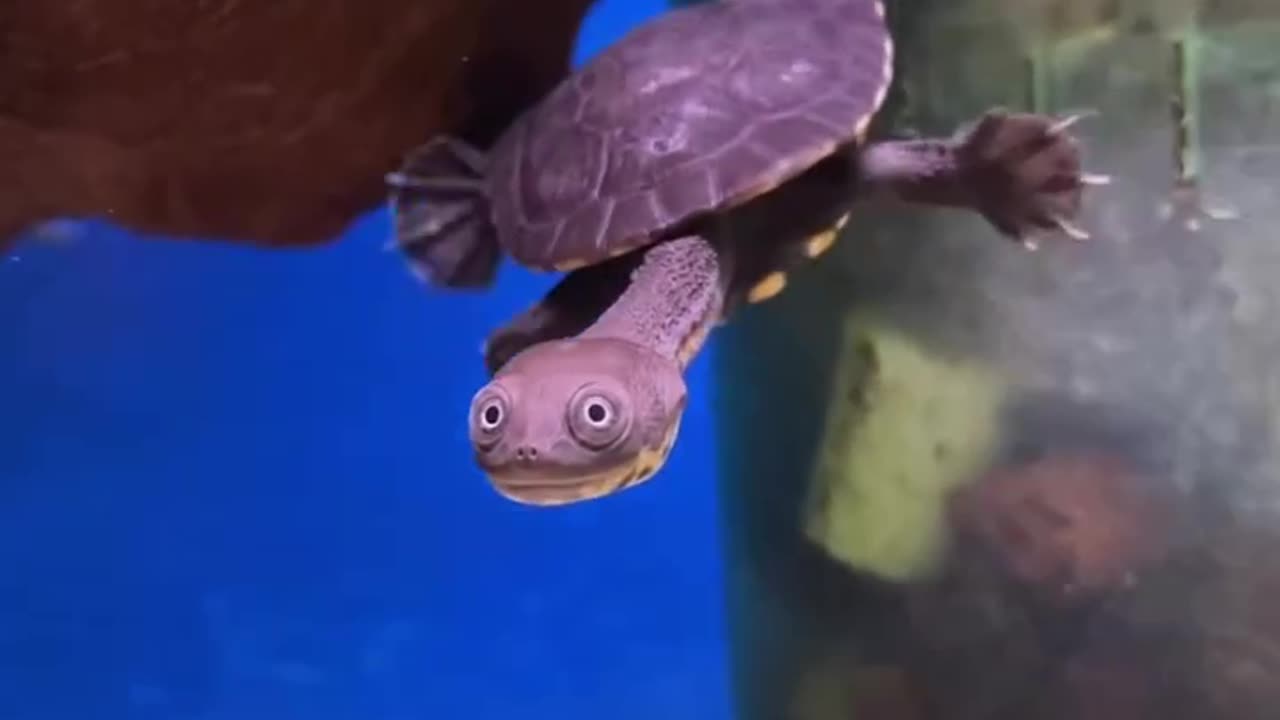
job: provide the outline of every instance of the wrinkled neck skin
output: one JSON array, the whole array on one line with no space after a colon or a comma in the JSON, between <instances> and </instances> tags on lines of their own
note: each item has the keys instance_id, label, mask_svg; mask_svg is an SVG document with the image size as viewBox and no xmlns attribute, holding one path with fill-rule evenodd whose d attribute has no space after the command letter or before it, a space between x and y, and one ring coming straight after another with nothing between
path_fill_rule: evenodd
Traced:
<instances>
[{"instance_id":1,"label":"wrinkled neck skin","mask_svg":"<svg viewBox=\"0 0 1280 720\"><path fill-rule=\"evenodd\" d=\"M633 272L627 289L580 337L592 337L621 339L649 349L685 369L702 347L710 330L719 320L723 311L729 280L731 259L724 250L726 246L698 236L687 236L657 243L646 250L644 260Z\"/></svg>"},{"instance_id":2,"label":"wrinkled neck skin","mask_svg":"<svg viewBox=\"0 0 1280 720\"><path fill-rule=\"evenodd\" d=\"M858 176L864 192L872 194L889 195L908 202L950 207L970 207L973 201L958 161L956 141L948 139L921 139L917 140L893 140L874 142L862 148L857 156Z\"/></svg>"}]
</instances>

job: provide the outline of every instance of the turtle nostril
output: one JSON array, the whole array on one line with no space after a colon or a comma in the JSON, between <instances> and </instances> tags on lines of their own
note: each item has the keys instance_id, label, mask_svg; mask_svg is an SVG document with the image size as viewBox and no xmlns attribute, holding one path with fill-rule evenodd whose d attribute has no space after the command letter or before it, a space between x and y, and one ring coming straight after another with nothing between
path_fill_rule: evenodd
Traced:
<instances>
[{"instance_id":1,"label":"turtle nostril","mask_svg":"<svg viewBox=\"0 0 1280 720\"><path fill-rule=\"evenodd\" d=\"M519 446L515 452L517 460L531 462L537 459L538 455L537 449L531 446Z\"/></svg>"}]
</instances>

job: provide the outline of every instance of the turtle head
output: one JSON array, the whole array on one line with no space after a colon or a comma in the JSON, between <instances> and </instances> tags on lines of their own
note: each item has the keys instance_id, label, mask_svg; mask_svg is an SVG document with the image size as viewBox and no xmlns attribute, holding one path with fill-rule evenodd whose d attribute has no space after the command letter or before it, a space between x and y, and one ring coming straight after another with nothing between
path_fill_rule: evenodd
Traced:
<instances>
[{"instance_id":1,"label":"turtle head","mask_svg":"<svg viewBox=\"0 0 1280 720\"><path fill-rule=\"evenodd\" d=\"M470 437L478 462L498 492L509 499L529 505L560 505L597 498L636 485L653 476L665 461L677 435L688 395L680 366L647 347L621 339L594 337L559 340L537 344L516 355L473 399L469 415Z\"/></svg>"}]
</instances>

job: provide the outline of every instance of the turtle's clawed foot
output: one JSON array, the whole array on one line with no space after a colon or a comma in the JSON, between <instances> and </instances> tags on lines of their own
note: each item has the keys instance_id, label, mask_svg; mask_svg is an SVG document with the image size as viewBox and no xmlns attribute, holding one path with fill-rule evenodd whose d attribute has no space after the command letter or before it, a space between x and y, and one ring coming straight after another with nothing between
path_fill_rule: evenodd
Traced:
<instances>
[{"instance_id":1,"label":"turtle's clawed foot","mask_svg":"<svg viewBox=\"0 0 1280 720\"><path fill-rule=\"evenodd\" d=\"M976 209L1004 235L1029 248L1036 248L1039 236L1052 233L1083 241L1090 235L1073 223L1080 210L1084 186L1106 185L1111 179L1107 176L1081 172L1080 143L1067 131L1091 112L1059 118L1040 114L1013 113L1002 110L992 110L983 115L978 122L960 135L956 152L959 169Z\"/></svg>"},{"instance_id":2,"label":"turtle's clawed foot","mask_svg":"<svg viewBox=\"0 0 1280 720\"><path fill-rule=\"evenodd\" d=\"M1177 182L1167 199L1159 208L1158 215L1162 221L1178 223L1189 232L1199 232L1206 221L1223 221L1239 219L1240 215L1236 209L1205 200L1197 183L1189 179Z\"/></svg>"}]
</instances>

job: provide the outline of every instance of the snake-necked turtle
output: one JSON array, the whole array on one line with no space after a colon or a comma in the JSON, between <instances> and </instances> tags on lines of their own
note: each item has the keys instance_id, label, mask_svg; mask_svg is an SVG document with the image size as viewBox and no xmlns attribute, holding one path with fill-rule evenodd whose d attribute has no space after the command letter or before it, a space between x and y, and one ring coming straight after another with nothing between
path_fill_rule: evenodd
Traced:
<instances>
[{"instance_id":1,"label":"snake-necked turtle","mask_svg":"<svg viewBox=\"0 0 1280 720\"><path fill-rule=\"evenodd\" d=\"M1076 142L1063 131L1072 120L991 111L957 137L864 143L867 126L886 96L892 73L892 44L880 0L726 0L675 10L633 31L571 76L509 126L488 153L445 136L410 152L400 171L389 176L397 242L415 271L437 286L478 287L492 282L502 250L532 269L571 271L544 300L490 337L485 358L493 379L474 397L469 420L477 460L500 493L524 503L553 504L593 498L644 481L661 467L676 435L687 395L682 373L714 324L739 302L764 300L783 288L785 271L829 248L858 194L881 188L909 201L977 209L1005 236L1025 241L1041 230L1084 236L1067 221L1077 212L1083 183Z\"/></svg>"}]
</instances>

